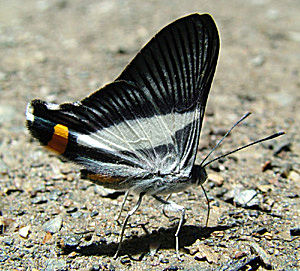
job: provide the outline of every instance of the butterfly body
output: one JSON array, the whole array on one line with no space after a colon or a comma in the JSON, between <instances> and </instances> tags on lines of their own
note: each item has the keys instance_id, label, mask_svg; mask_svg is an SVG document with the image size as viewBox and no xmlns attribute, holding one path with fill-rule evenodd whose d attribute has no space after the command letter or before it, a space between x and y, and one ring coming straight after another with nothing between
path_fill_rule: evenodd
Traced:
<instances>
[{"instance_id":1,"label":"butterfly body","mask_svg":"<svg viewBox=\"0 0 300 271\"><path fill-rule=\"evenodd\" d=\"M155 35L150 41L135 57L114 82L107 85L78 102L57 105L34 99L27 107L26 117L28 130L40 143L64 158L83 167L82 176L100 185L118 190L133 191L140 195L135 211L140 205L142 197L146 194L152 195L165 204L170 204L157 196L182 191L192 185L202 184L206 179L207 175L204 168L194 165L207 100L217 63L219 48L219 36L215 23L209 14L193 14L174 21ZM185 209L171 204L177 210L182 211L181 226ZM127 220L124 221L121 235L122 237Z\"/></svg>"}]
</instances>

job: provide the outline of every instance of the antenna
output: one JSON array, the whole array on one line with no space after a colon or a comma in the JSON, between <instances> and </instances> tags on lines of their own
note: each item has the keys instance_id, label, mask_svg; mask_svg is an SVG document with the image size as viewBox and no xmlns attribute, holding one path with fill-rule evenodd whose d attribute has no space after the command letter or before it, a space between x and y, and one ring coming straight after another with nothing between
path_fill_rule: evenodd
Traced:
<instances>
[{"instance_id":1,"label":"antenna","mask_svg":"<svg viewBox=\"0 0 300 271\"><path fill-rule=\"evenodd\" d=\"M274 138L278 137L286 133L284 132L280 132L276 133L267 137L260 139L243 146L236 149L218 157L206 163L202 166L203 168L207 166L208 165L213 162L229 155L236 152L258 143L260 143L264 141L270 140ZM201 164L203 164L202 162Z\"/></svg>"},{"instance_id":2,"label":"antenna","mask_svg":"<svg viewBox=\"0 0 300 271\"><path fill-rule=\"evenodd\" d=\"M233 129L235 127L245 119L251 114L251 112L247 112L243 117L242 115L242 118L235 123L218 142L214 147L202 161L200 165L201 167L203 164L208 158L217 148L222 142L229 134Z\"/></svg>"}]
</instances>

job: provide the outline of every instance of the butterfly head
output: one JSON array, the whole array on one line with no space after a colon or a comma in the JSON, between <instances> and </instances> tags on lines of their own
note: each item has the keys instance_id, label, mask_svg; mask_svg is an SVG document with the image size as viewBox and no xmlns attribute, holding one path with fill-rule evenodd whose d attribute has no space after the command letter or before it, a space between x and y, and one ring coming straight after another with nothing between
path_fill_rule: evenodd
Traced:
<instances>
[{"instance_id":1,"label":"butterfly head","mask_svg":"<svg viewBox=\"0 0 300 271\"><path fill-rule=\"evenodd\" d=\"M205 168L199 165L194 165L192 169L192 173L191 180L192 184L196 185L197 186L202 184L206 181L207 177L207 174Z\"/></svg>"}]
</instances>

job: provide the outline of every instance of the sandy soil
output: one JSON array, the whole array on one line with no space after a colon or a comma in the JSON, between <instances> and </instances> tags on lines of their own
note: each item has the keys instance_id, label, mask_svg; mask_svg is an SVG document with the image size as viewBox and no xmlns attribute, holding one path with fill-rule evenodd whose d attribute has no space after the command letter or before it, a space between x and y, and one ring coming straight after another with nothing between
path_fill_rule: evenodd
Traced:
<instances>
[{"instance_id":1,"label":"sandy soil","mask_svg":"<svg viewBox=\"0 0 300 271\"><path fill-rule=\"evenodd\" d=\"M0 125L1 129L0 148L0 269L7 270L238 270L252 269L299 270L299 209L300 178L299 164L300 142L299 132L300 64L300 2L292 0L204 1L175 1L67 0L12 0L0 2ZM121 256L117 261L112 259L120 228L114 219L123 197L106 191L87 181L80 180L78 167L63 163L32 140L24 125L26 104L32 99L39 97L51 102L75 101L115 78L134 55L160 28L177 18L193 12L212 14L218 26L222 42L218 66L210 96L199 148L199 162L227 128L247 111L254 113L247 121L235 130L222 146L220 153L277 131L285 130L286 135L278 139L233 155L209 168L209 179L205 184L212 208L209 225L205 228L206 203L201 190L192 189L174 196L172 200L187 207L187 219L180 236L182 262L176 258L174 236L177 220L170 221L161 215L160 206L151 199L145 201L142 207L130 222ZM254 198L249 204L242 204L243 196L251 194ZM135 203L137 197L131 194L126 210Z\"/></svg>"}]
</instances>

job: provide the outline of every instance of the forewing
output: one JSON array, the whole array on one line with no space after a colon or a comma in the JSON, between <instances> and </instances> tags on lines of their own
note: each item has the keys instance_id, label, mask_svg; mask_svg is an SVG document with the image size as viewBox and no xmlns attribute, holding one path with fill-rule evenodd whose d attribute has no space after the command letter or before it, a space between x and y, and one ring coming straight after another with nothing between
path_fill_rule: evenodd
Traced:
<instances>
[{"instance_id":1,"label":"forewing","mask_svg":"<svg viewBox=\"0 0 300 271\"><path fill-rule=\"evenodd\" d=\"M174 138L176 151L177 161L176 171L185 172L184 175L188 175L194 162L206 104L217 62L219 50L219 38L217 29L213 20L210 15L206 14L202 15L197 14L193 14L175 21L160 31L137 55L116 80L125 80L136 85L138 89L154 100L156 115L165 115L172 114L173 116L167 119L172 121L165 124L168 128L170 135Z\"/></svg>"}]
</instances>

